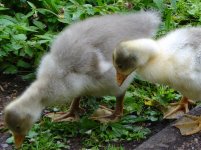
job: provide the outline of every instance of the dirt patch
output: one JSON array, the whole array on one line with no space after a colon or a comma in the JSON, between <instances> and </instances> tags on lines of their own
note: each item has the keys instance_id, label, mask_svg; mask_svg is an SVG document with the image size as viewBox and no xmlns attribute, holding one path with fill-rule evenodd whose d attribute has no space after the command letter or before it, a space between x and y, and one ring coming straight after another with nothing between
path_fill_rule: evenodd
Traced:
<instances>
[{"instance_id":1,"label":"dirt patch","mask_svg":"<svg viewBox=\"0 0 201 150\"><path fill-rule=\"evenodd\" d=\"M6 105L11 101L21 94L26 88L30 83L26 81L22 80L20 76L6 75L4 75L0 74L0 123L3 123L3 110ZM146 140L153 135L157 133L167 126L170 122L171 121L165 120L164 121L155 123L151 122L143 123L142 126L148 127L152 132L147 138ZM116 145L117 146L121 146L125 148L127 150L132 150L142 143L145 139L144 140L134 141L123 141L119 142L105 143L105 145L112 144ZM6 144L6 140L10 135L8 134L11 134L7 131L0 129L0 150L10 150L14 149L10 145ZM68 146L69 145L71 150L77 150L82 148L82 138L76 137L69 140Z\"/></svg>"}]
</instances>

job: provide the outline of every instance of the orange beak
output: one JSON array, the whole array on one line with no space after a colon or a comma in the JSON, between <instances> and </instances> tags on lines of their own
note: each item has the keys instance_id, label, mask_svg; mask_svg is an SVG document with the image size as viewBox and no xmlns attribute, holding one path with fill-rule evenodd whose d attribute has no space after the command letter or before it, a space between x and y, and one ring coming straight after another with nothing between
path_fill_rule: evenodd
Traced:
<instances>
[{"instance_id":1,"label":"orange beak","mask_svg":"<svg viewBox=\"0 0 201 150\"><path fill-rule=\"evenodd\" d=\"M124 75L122 74L117 71L116 74L116 79L119 86L121 86L126 78L127 78L128 75Z\"/></svg>"},{"instance_id":2,"label":"orange beak","mask_svg":"<svg viewBox=\"0 0 201 150\"><path fill-rule=\"evenodd\" d=\"M15 146L17 149L20 148L25 138L25 135L17 134L18 133L13 133L14 136Z\"/></svg>"}]
</instances>

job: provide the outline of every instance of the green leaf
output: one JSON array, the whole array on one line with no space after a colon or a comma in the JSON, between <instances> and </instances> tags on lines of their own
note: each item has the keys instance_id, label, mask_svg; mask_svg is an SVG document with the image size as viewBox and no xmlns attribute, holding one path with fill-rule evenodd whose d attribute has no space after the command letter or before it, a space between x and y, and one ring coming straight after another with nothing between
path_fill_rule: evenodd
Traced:
<instances>
[{"instance_id":1,"label":"green leaf","mask_svg":"<svg viewBox=\"0 0 201 150\"><path fill-rule=\"evenodd\" d=\"M5 52L1 50L0 51L0 57L5 56L6 56L6 52Z\"/></svg>"},{"instance_id":2,"label":"green leaf","mask_svg":"<svg viewBox=\"0 0 201 150\"><path fill-rule=\"evenodd\" d=\"M28 1L27 2L32 9L36 9L36 6L32 3Z\"/></svg>"},{"instance_id":3,"label":"green leaf","mask_svg":"<svg viewBox=\"0 0 201 150\"><path fill-rule=\"evenodd\" d=\"M126 124L130 123L128 124L134 123L147 121L145 120L148 120L143 117L139 117L138 115L138 117L134 115L126 115L128 116L124 116L121 121L123 121L121 122L125 124L128 123Z\"/></svg>"},{"instance_id":4,"label":"green leaf","mask_svg":"<svg viewBox=\"0 0 201 150\"><path fill-rule=\"evenodd\" d=\"M4 18L1 19L0 17L0 25L6 26L11 25L15 24L11 21L7 19L2 19Z\"/></svg>"},{"instance_id":5,"label":"green leaf","mask_svg":"<svg viewBox=\"0 0 201 150\"><path fill-rule=\"evenodd\" d=\"M158 117L151 116L147 119L149 119L154 122L154 121L158 121Z\"/></svg>"},{"instance_id":6,"label":"green leaf","mask_svg":"<svg viewBox=\"0 0 201 150\"><path fill-rule=\"evenodd\" d=\"M19 67L26 68L30 68L32 66L30 64L22 60L18 60L17 65Z\"/></svg>"},{"instance_id":7,"label":"green leaf","mask_svg":"<svg viewBox=\"0 0 201 150\"><path fill-rule=\"evenodd\" d=\"M88 4L84 4L86 5L82 5L85 7L87 14L92 15L96 14L95 13L94 9L93 9L92 5Z\"/></svg>"},{"instance_id":8,"label":"green leaf","mask_svg":"<svg viewBox=\"0 0 201 150\"><path fill-rule=\"evenodd\" d=\"M24 48L24 52L31 57L32 57L34 53L33 54L33 49L28 46L25 46Z\"/></svg>"},{"instance_id":9,"label":"green leaf","mask_svg":"<svg viewBox=\"0 0 201 150\"><path fill-rule=\"evenodd\" d=\"M65 19L60 19L59 17L58 21L66 24L70 24L72 21L68 19L64 18Z\"/></svg>"},{"instance_id":10,"label":"green leaf","mask_svg":"<svg viewBox=\"0 0 201 150\"><path fill-rule=\"evenodd\" d=\"M43 35L36 35L36 37L38 37L42 39L48 40L52 40L52 35L50 34L45 34Z\"/></svg>"},{"instance_id":11,"label":"green leaf","mask_svg":"<svg viewBox=\"0 0 201 150\"><path fill-rule=\"evenodd\" d=\"M4 71L4 73L9 74L13 74L17 73L17 67L13 65L10 65L7 67L6 68Z\"/></svg>"},{"instance_id":12,"label":"green leaf","mask_svg":"<svg viewBox=\"0 0 201 150\"><path fill-rule=\"evenodd\" d=\"M70 0L70 2L71 2L75 5L79 5L79 3L78 2L74 0Z\"/></svg>"},{"instance_id":13,"label":"green leaf","mask_svg":"<svg viewBox=\"0 0 201 150\"><path fill-rule=\"evenodd\" d=\"M18 23L17 22L16 18L6 15L0 15L0 19L5 19L10 21L14 23Z\"/></svg>"},{"instance_id":14,"label":"green leaf","mask_svg":"<svg viewBox=\"0 0 201 150\"><path fill-rule=\"evenodd\" d=\"M40 44L49 43L51 41L49 40L39 40L38 43Z\"/></svg>"},{"instance_id":15,"label":"green leaf","mask_svg":"<svg viewBox=\"0 0 201 150\"><path fill-rule=\"evenodd\" d=\"M20 40L25 41L27 38L25 34L16 34L18 35L13 35L13 38L16 40Z\"/></svg>"},{"instance_id":16,"label":"green leaf","mask_svg":"<svg viewBox=\"0 0 201 150\"><path fill-rule=\"evenodd\" d=\"M29 26L29 27L24 24L19 24L21 25L17 25L15 26L17 30L29 31L33 32L37 32L37 30L38 28L34 26Z\"/></svg>"},{"instance_id":17,"label":"green leaf","mask_svg":"<svg viewBox=\"0 0 201 150\"><path fill-rule=\"evenodd\" d=\"M173 10L176 11L177 10L177 6L176 3L177 5L177 0L171 0L171 5Z\"/></svg>"},{"instance_id":18,"label":"green leaf","mask_svg":"<svg viewBox=\"0 0 201 150\"><path fill-rule=\"evenodd\" d=\"M10 8L0 7L0 11L4 10L8 10Z\"/></svg>"},{"instance_id":19,"label":"green leaf","mask_svg":"<svg viewBox=\"0 0 201 150\"><path fill-rule=\"evenodd\" d=\"M77 11L73 13L72 21L73 19L73 21L81 19L80 18L80 16L85 12L80 8L79 7Z\"/></svg>"},{"instance_id":20,"label":"green leaf","mask_svg":"<svg viewBox=\"0 0 201 150\"><path fill-rule=\"evenodd\" d=\"M38 8L37 11L40 13L45 15L46 13L50 13L56 16L57 16L57 14L50 10L42 8Z\"/></svg>"},{"instance_id":21,"label":"green leaf","mask_svg":"<svg viewBox=\"0 0 201 150\"><path fill-rule=\"evenodd\" d=\"M35 73L28 73L30 74L23 75L22 78L24 80L31 80L35 79Z\"/></svg>"},{"instance_id":22,"label":"green leaf","mask_svg":"<svg viewBox=\"0 0 201 150\"><path fill-rule=\"evenodd\" d=\"M98 123L94 121L87 118L82 118L80 121L81 125L80 123L82 129L87 130L91 128L95 127L99 124Z\"/></svg>"},{"instance_id":23,"label":"green leaf","mask_svg":"<svg viewBox=\"0 0 201 150\"><path fill-rule=\"evenodd\" d=\"M104 100L107 101L116 101L116 98L113 96L104 96Z\"/></svg>"},{"instance_id":24,"label":"green leaf","mask_svg":"<svg viewBox=\"0 0 201 150\"><path fill-rule=\"evenodd\" d=\"M27 14L25 14L27 15L23 17L28 18L34 15L35 13L35 11L32 11Z\"/></svg>"},{"instance_id":25,"label":"green leaf","mask_svg":"<svg viewBox=\"0 0 201 150\"><path fill-rule=\"evenodd\" d=\"M34 26L35 24L39 29L43 29L47 26L46 25L39 21L35 20L33 22Z\"/></svg>"},{"instance_id":26,"label":"green leaf","mask_svg":"<svg viewBox=\"0 0 201 150\"><path fill-rule=\"evenodd\" d=\"M11 47L10 51L13 51L17 56L18 54L19 51L18 50L22 48L22 45L18 44L20 43L14 42L10 45Z\"/></svg>"},{"instance_id":27,"label":"green leaf","mask_svg":"<svg viewBox=\"0 0 201 150\"><path fill-rule=\"evenodd\" d=\"M103 1L101 0L97 0L98 5L101 6L103 5Z\"/></svg>"},{"instance_id":28,"label":"green leaf","mask_svg":"<svg viewBox=\"0 0 201 150\"><path fill-rule=\"evenodd\" d=\"M10 39L10 38L9 34L5 34L7 33L3 34L0 34L0 40L5 39Z\"/></svg>"},{"instance_id":29,"label":"green leaf","mask_svg":"<svg viewBox=\"0 0 201 150\"><path fill-rule=\"evenodd\" d=\"M164 9L164 0L153 0L154 2L161 11L165 10Z\"/></svg>"},{"instance_id":30,"label":"green leaf","mask_svg":"<svg viewBox=\"0 0 201 150\"><path fill-rule=\"evenodd\" d=\"M13 144L14 142L14 137L12 136L10 137L6 140L7 145L8 144Z\"/></svg>"},{"instance_id":31,"label":"green leaf","mask_svg":"<svg viewBox=\"0 0 201 150\"><path fill-rule=\"evenodd\" d=\"M33 131L29 131L27 137L30 138L36 137L38 134L37 132Z\"/></svg>"}]
</instances>

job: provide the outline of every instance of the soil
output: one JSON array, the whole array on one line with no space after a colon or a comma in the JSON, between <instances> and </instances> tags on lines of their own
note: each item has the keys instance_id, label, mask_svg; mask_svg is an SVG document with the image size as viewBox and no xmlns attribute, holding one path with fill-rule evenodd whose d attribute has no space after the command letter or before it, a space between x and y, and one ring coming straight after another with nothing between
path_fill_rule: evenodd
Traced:
<instances>
[{"instance_id":1,"label":"soil","mask_svg":"<svg viewBox=\"0 0 201 150\"><path fill-rule=\"evenodd\" d=\"M10 135L9 131L4 129L3 120L3 110L5 106L23 92L30 83L27 81L22 80L21 76L7 75L0 74L0 150L11 150L14 148L10 145L6 144L6 141L7 139ZM148 139L148 138L157 133L164 128L170 123L170 121L164 120L165 121L154 123L146 123L142 126L145 126L151 129L152 133L148 136L146 140ZM123 141L116 143L111 143L117 146L122 146L127 150L132 150L145 141L145 138L144 140L134 141ZM68 144L69 145L71 150L77 150L82 149L81 140L81 138L77 137L73 138L72 138ZM106 145L108 144L107 142Z\"/></svg>"}]
</instances>

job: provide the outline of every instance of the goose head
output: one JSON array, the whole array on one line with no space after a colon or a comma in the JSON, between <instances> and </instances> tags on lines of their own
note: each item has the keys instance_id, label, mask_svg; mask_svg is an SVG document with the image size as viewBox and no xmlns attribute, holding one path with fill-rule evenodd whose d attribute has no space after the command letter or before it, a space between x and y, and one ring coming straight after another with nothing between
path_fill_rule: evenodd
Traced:
<instances>
[{"instance_id":1,"label":"goose head","mask_svg":"<svg viewBox=\"0 0 201 150\"><path fill-rule=\"evenodd\" d=\"M138 68L143 67L153 58L159 53L159 48L157 44L154 40L148 39L137 39L139 40L135 40L122 42L119 44L117 46L113 53L113 64L116 70L117 80L119 87L124 81L127 77L129 75Z\"/></svg>"}]
</instances>

